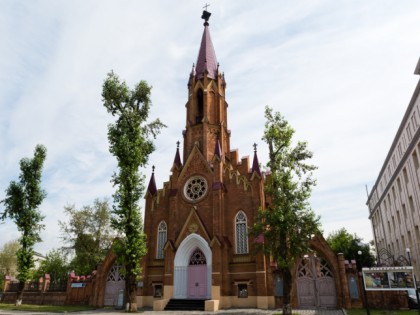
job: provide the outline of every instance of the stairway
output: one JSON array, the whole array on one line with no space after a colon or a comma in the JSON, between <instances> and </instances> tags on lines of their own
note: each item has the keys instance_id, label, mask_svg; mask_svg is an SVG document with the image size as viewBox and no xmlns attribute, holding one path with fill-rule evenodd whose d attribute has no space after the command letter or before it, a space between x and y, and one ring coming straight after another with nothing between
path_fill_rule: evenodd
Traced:
<instances>
[{"instance_id":1,"label":"stairway","mask_svg":"<svg viewBox=\"0 0 420 315\"><path fill-rule=\"evenodd\" d=\"M164 310L166 311L181 310L189 311L194 310L204 311L205 300L199 300L193 299L195 300L189 299L191 300L183 299L171 299L166 306Z\"/></svg>"}]
</instances>

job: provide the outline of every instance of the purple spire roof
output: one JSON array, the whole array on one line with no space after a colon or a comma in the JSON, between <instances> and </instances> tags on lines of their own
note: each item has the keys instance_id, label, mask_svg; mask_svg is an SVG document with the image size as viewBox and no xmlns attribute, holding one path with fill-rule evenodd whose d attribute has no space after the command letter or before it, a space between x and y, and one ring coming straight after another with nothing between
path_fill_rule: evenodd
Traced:
<instances>
[{"instance_id":1,"label":"purple spire roof","mask_svg":"<svg viewBox=\"0 0 420 315\"><path fill-rule=\"evenodd\" d=\"M204 30L202 38L198 57L197 59L195 71L197 75L197 80L203 78L203 74L206 69L208 72L208 77L212 79L216 79L217 77L218 65L215 52L210 35L208 28L208 24L207 21L204 25Z\"/></svg>"},{"instance_id":2,"label":"purple spire roof","mask_svg":"<svg viewBox=\"0 0 420 315\"><path fill-rule=\"evenodd\" d=\"M258 159L257 154L257 148L256 150L257 145L255 143L254 146L254 157L252 166L251 171L251 173L256 172L260 177L261 175L261 173Z\"/></svg>"},{"instance_id":3,"label":"purple spire roof","mask_svg":"<svg viewBox=\"0 0 420 315\"><path fill-rule=\"evenodd\" d=\"M153 165L152 170L152 175L150 180L149 183L147 190L147 191L151 193L151 195L155 195L157 193L157 189L154 175L154 171L155 167Z\"/></svg>"},{"instance_id":4,"label":"purple spire roof","mask_svg":"<svg viewBox=\"0 0 420 315\"><path fill-rule=\"evenodd\" d=\"M173 162L178 168L182 166L179 150L179 146L180 142L178 140L177 143L177 148L174 160L174 162Z\"/></svg>"}]
</instances>

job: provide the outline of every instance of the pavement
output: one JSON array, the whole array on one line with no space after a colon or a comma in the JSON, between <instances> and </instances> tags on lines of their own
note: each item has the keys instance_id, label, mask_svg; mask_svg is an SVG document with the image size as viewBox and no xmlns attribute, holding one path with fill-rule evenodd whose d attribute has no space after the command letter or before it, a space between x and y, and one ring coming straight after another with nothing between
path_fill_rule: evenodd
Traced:
<instances>
[{"instance_id":1,"label":"pavement","mask_svg":"<svg viewBox=\"0 0 420 315\"><path fill-rule=\"evenodd\" d=\"M159 311L145 310L141 310L136 314L147 315L232 315L267 315L282 314L282 309L272 310L250 309L229 309L227 310L222 310L214 312L196 311ZM308 315L346 315L345 311L340 309L334 310L305 310L297 309L293 310L293 314ZM98 310L93 310L77 312L73 312L70 314L78 314L82 315L85 314L87 315L92 314L113 315L113 314L117 315L125 314L125 312L120 310L108 309L96 309ZM58 313L38 312L16 311L12 311L0 310L1 315L21 314L30 315L44 315L56 314Z\"/></svg>"}]
</instances>

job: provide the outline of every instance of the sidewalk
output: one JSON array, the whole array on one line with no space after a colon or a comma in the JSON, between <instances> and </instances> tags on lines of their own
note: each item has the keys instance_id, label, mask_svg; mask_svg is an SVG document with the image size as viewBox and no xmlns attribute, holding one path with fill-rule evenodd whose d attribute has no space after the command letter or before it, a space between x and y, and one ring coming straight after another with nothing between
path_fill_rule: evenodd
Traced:
<instances>
[{"instance_id":1,"label":"sidewalk","mask_svg":"<svg viewBox=\"0 0 420 315\"><path fill-rule=\"evenodd\" d=\"M147 315L228 315L232 314L239 315L266 315L281 314L281 309L273 310L247 309L230 309L226 310L222 310L214 312L196 311L163 311L141 310L136 314ZM346 313L339 309L337 310L293 310L293 314L308 315L344 315ZM81 314L79 315L87 314L85 315L91 314L114 315L128 314L121 310L107 309L99 309L95 310L67 313L65 314ZM38 312L18 311L12 311L0 310L0 314L4 315L15 314L46 315L55 314L59 313Z\"/></svg>"}]
</instances>

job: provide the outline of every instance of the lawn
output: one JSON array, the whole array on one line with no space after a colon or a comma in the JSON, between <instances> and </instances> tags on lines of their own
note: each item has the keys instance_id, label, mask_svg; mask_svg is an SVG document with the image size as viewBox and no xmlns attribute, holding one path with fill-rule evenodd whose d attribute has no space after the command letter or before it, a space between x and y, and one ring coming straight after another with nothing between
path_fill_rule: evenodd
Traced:
<instances>
[{"instance_id":1,"label":"lawn","mask_svg":"<svg viewBox=\"0 0 420 315\"><path fill-rule=\"evenodd\" d=\"M13 304L4 304L0 303L0 310L16 311L20 311L43 312L50 312L59 313L74 312L90 310L94 309L93 307L84 305L61 306L45 305L33 305L23 304L20 306L16 306Z\"/></svg>"}]
</instances>

